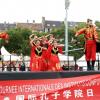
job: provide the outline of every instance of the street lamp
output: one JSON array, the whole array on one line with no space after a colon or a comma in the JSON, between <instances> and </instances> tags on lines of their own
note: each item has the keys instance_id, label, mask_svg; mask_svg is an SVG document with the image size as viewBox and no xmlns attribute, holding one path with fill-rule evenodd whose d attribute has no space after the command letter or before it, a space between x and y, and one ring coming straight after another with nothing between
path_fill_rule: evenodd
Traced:
<instances>
[{"instance_id":1,"label":"street lamp","mask_svg":"<svg viewBox=\"0 0 100 100\"><path fill-rule=\"evenodd\" d=\"M67 12L69 7L70 1L69 0L65 0L65 8L66 12L65 19L65 53L68 57L68 24L67 20L68 12Z\"/></svg>"}]
</instances>

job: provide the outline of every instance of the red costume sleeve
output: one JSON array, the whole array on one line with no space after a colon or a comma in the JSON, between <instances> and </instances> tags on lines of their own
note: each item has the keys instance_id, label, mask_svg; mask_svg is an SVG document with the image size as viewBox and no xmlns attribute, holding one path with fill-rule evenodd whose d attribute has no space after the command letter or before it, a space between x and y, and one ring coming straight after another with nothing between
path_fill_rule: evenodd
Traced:
<instances>
[{"instance_id":1,"label":"red costume sleeve","mask_svg":"<svg viewBox=\"0 0 100 100\"><path fill-rule=\"evenodd\" d=\"M94 36L95 40L98 40L98 34L95 27L94 28Z\"/></svg>"},{"instance_id":2,"label":"red costume sleeve","mask_svg":"<svg viewBox=\"0 0 100 100\"><path fill-rule=\"evenodd\" d=\"M77 33L76 31L76 35L84 34L86 30L86 28L84 28L80 29Z\"/></svg>"}]
</instances>

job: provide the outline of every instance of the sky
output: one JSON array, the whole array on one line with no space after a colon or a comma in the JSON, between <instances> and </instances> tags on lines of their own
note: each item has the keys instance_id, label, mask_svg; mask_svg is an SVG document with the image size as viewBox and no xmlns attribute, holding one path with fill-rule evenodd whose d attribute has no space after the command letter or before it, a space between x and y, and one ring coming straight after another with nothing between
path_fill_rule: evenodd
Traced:
<instances>
[{"instance_id":1,"label":"sky","mask_svg":"<svg viewBox=\"0 0 100 100\"><path fill-rule=\"evenodd\" d=\"M65 0L0 0L0 22L4 22L4 21L12 23L15 22L27 22L28 19L30 23L31 22L34 20L39 23L40 22L42 21L42 16L45 17L46 20L56 20L63 21L65 18ZM70 0L70 5L68 11L68 20L71 21L86 21L87 18L90 18L94 20L100 20L100 15L99 11L100 7L100 0Z\"/></svg>"}]
</instances>

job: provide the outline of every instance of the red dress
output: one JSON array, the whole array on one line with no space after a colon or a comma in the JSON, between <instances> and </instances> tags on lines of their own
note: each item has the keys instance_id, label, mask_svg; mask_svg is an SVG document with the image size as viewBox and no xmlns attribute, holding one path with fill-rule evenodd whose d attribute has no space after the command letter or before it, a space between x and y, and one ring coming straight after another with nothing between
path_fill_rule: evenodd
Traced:
<instances>
[{"instance_id":1,"label":"red dress","mask_svg":"<svg viewBox=\"0 0 100 100\"><path fill-rule=\"evenodd\" d=\"M44 48L43 53L44 54L42 54L44 59L45 59L46 64L45 67L45 71L48 71L48 43L44 44L41 46L47 49L45 50Z\"/></svg>"},{"instance_id":2,"label":"red dress","mask_svg":"<svg viewBox=\"0 0 100 100\"><path fill-rule=\"evenodd\" d=\"M47 62L48 58L48 50L49 45L47 41L46 43L41 45L43 47L47 49L47 50L43 50L43 56Z\"/></svg>"},{"instance_id":3,"label":"red dress","mask_svg":"<svg viewBox=\"0 0 100 100\"><path fill-rule=\"evenodd\" d=\"M42 48L40 46L39 48L35 46L33 46L32 49L31 54L30 67L31 71L45 71L46 63L44 58L42 54L43 52Z\"/></svg>"},{"instance_id":4,"label":"red dress","mask_svg":"<svg viewBox=\"0 0 100 100\"><path fill-rule=\"evenodd\" d=\"M48 69L50 71L61 71L62 69L60 65L60 61L58 57L59 50L58 46L57 48L52 47L54 46L49 46L48 53L49 58Z\"/></svg>"}]
</instances>

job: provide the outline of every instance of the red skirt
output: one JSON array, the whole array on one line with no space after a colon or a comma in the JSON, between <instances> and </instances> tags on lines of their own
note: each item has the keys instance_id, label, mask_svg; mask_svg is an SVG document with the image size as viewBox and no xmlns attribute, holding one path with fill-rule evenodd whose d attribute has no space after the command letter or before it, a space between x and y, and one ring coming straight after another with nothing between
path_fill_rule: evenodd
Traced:
<instances>
[{"instance_id":1,"label":"red skirt","mask_svg":"<svg viewBox=\"0 0 100 100\"><path fill-rule=\"evenodd\" d=\"M46 63L45 64L45 71L49 70L48 69L48 51L46 50L44 50L42 55Z\"/></svg>"},{"instance_id":2,"label":"red skirt","mask_svg":"<svg viewBox=\"0 0 100 100\"><path fill-rule=\"evenodd\" d=\"M46 67L46 63L45 59L41 56L39 56L35 55L31 60L32 60L31 63L31 71L45 71Z\"/></svg>"},{"instance_id":3,"label":"red skirt","mask_svg":"<svg viewBox=\"0 0 100 100\"><path fill-rule=\"evenodd\" d=\"M59 60L58 55L54 54L51 54L48 65L48 70L51 71L61 71L62 70L60 65L60 61Z\"/></svg>"},{"instance_id":4,"label":"red skirt","mask_svg":"<svg viewBox=\"0 0 100 100\"><path fill-rule=\"evenodd\" d=\"M95 60L96 60L96 41L92 40L88 40L87 39L85 48L86 50L85 54L86 58L86 61Z\"/></svg>"}]
</instances>

